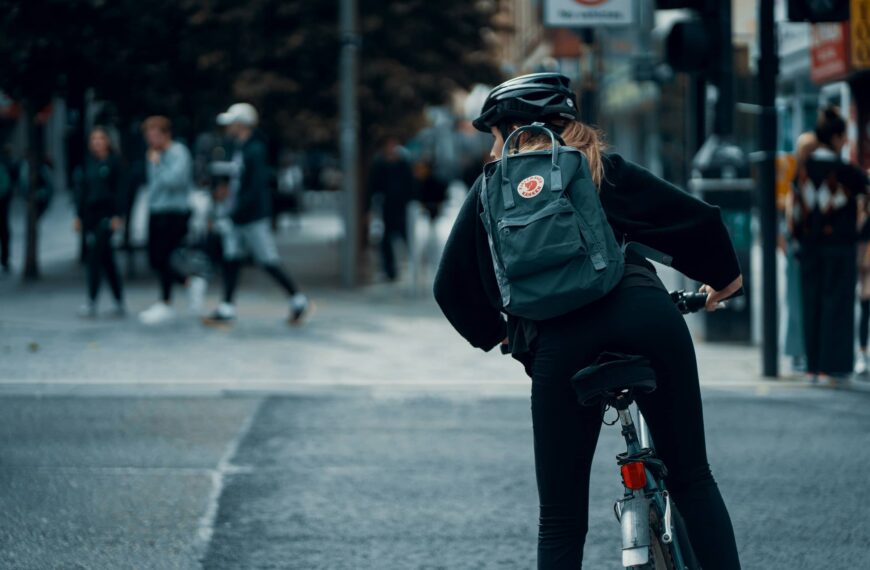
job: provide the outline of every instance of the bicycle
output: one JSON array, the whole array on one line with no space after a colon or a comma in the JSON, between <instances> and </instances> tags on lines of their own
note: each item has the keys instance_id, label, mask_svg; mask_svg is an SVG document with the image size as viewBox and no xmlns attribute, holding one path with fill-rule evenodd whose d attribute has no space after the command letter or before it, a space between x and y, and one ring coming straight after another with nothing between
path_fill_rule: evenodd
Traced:
<instances>
[{"instance_id":1,"label":"bicycle","mask_svg":"<svg viewBox=\"0 0 870 570\"><path fill-rule=\"evenodd\" d=\"M652 392L656 387L656 376L648 359L640 356L605 352L592 365L581 370L570 379L581 405L600 405L603 415L610 408L617 410L617 419L604 425L620 423L627 450L617 455L617 462L620 467L625 493L614 505L614 513L622 528L622 561L625 568L635 570L700 570L689 540L684 523L670 497L664 483L667 472L666 465L657 457L645 421L638 409L637 430L629 407L634 403L634 395ZM707 294L675 291L670 294L680 312L686 314L699 311L706 305Z\"/></svg>"}]
</instances>

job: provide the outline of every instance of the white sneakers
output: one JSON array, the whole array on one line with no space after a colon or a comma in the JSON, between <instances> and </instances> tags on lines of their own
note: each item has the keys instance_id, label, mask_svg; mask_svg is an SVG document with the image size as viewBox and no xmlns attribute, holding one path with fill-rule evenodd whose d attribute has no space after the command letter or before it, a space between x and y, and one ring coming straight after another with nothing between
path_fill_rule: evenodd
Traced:
<instances>
[{"instance_id":1,"label":"white sneakers","mask_svg":"<svg viewBox=\"0 0 870 570\"><path fill-rule=\"evenodd\" d=\"M230 325L235 321L236 315L235 305L223 301L212 314L203 319L203 323L208 326L226 326Z\"/></svg>"},{"instance_id":2,"label":"white sneakers","mask_svg":"<svg viewBox=\"0 0 870 570\"><path fill-rule=\"evenodd\" d=\"M206 279L197 276L193 276L189 278L187 286L188 304L188 313L195 316L201 315L204 307L208 283ZM176 315L174 309L167 303L160 301L155 303L147 309L139 314L139 320L146 325L156 325L164 323L173 319Z\"/></svg>"},{"instance_id":3,"label":"white sneakers","mask_svg":"<svg viewBox=\"0 0 870 570\"><path fill-rule=\"evenodd\" d=\"M289 319L290 324L297 325L302 323L313 312L314 306L304 294L296 293L291 299L291 309Z\"/></svg>"},{"instance_id":4,"label":"white sneakers","mask_svg":"<svg viewBox=\"0 0 870 570\"><path fill-rule=\"evenodd\" d=\"M868 354L865 352L859 352L856 359L855 373L860 375L861 374L866 374L870 368L868 368Z\"/></svg>"},{"instance_id":5,"label":"white sneakers","mask_svg":"<svg viewBox=\"0 0 870 570\"><path fill-rule=\"evenodd\" d=\"M146 325L158 325L169 321L175 318L176 314L173 308L165 302L158 302L139 314L139 320ZM200 277L191 277L188 286L189 313L197 316L202 313L207 285L206 280ZM298 293L290 299L290 314L288 320L291 324L297 325L304 321L314 312L315 306L304 294ZM204 324L211 325L234 323L236 316L236 310L233 304L222 302L213 313L203 319Z\"/></svg>"},{"instance_id":6,"label":"white sneakers","mask_svg":"<svg viewBox=\"0 0 870 570\"><path fill-rule=\"evenodd\" d=\"M175 312L173 308L165 302L160 301L155 303L150 307L139 314L139 321L146 325L158 325L172 320L175 316Z\"/></svg>"}]
</instances>

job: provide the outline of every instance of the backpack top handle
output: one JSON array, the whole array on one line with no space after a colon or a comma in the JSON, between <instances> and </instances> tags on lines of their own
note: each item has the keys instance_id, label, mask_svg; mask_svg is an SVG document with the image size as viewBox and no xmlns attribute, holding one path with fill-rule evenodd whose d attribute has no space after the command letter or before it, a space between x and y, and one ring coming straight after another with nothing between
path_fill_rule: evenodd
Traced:
<instances>
[{"instance_id":1,"label":"backpack top handle","mask_svg":"<svg viewBox=\"0 0 870 570\"><path fill-rule=\"evenodd\" d=\"M564 140L541 122L536 122L529 125L522 126L513 131L505 141L502 151L502 192L505 209L510 209L515 206L512 185L508 176L507 167L511 143L517 140L520 133L533 131L543 132L549 135L552 145L551 161L552 165L550 176L551 192L562 192L563 186L561 172L558 162L559 147L557 141L564 145Z\"/></svg>"}]
</instances>

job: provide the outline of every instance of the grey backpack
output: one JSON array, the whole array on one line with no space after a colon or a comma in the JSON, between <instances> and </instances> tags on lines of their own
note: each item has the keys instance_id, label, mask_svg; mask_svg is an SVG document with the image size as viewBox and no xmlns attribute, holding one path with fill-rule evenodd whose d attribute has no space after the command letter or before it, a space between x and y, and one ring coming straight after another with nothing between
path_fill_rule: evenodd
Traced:
<instances>
[{"instance_id":1,"label":"grey backpack","mask_svg":"<svg viewBox=\"0 0 870 570\"><path fill-rule=\"evenodd\" d=\"M618 284L624 272L624 255L607 220L585 156L575 148L559 145L553 132L538 122L513 131L504 144L501 160L485 168L480 197L483 205L481 216L488 238L503 308L508 314L534 320L549 319L572 311L603 297ZM550 136L552 149L509 154L510 146L522 132L542 131Z\"/></svg>"}]
</instances>

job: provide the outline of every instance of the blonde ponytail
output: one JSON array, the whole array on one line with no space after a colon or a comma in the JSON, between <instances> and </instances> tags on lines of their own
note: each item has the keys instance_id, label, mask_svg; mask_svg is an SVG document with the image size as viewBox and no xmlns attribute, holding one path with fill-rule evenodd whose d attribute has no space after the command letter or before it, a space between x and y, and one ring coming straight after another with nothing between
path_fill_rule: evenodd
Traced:
<instances>
[{"instance_id":1,"label":"blonde ponytail","mask_svg":"<svg viewBox=\"0 0 870 570\"><path fill-rule=\"evenodd\" d=\"M593 182L599 190L604 177L603 154L606 148L601 131L595 128L578 121L574 121L567 124L562 131L561 136L567 146L574 147L584 154L589 164ZM533 134L519 144L519 152L548 149L551 147L549 136L545 135Z\"/></svg>"}]
</instances>

